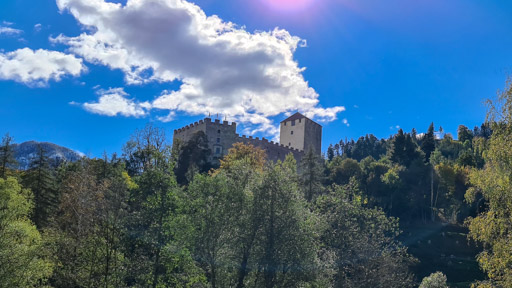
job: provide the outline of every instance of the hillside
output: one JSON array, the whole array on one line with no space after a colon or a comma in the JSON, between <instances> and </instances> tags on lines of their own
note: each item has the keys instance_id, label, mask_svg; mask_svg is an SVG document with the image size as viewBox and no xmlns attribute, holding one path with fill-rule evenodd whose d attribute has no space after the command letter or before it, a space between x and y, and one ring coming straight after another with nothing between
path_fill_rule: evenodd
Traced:
<instances>
[{"instance_id":1,"label":"hillside","mask_svg":"<svg viewBox=\"0 0 512 288\"><path fill-rule=\"evenodd\" d=\"M18 169L25 170L29 168L30 162L37 154L38 144L42 147L51 161L52 164L56 166L60 163L65 161L69 161L73 162L78 160L84 156L84 154L65 147L60 146L52 143L46 142L27 141L19 144L14 144L15 157L18 163Z\"/></svg>"}]
</instances>

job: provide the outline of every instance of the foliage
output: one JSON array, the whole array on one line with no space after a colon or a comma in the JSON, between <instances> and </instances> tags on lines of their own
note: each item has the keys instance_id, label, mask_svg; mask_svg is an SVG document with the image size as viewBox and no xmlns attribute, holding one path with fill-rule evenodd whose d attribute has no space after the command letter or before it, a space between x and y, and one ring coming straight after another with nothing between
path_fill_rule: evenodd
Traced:
<instances>
[{"instance_id":1,"label":"foliage","mask_svg":"<svg viewBox=\"0 0 512 288\"><path fill-rule=\"evenodd\" d=\"M50 220L54 215L58 207L60 199L59 191L56 188L55 177L49 163L49 159L45 151L41 145L38 145L38 149L35 158L31 160L29 169L22 177L23 186L31 189L34 195L34 204L35 202L34 212L32 218L38 228L43 228L47 226Z\"/></svg>"},{"instance_id":2,"label":"foliage","mask_svg":"<svg viewBox=\"0 0 512 288\"><path fill-rule=\"evenodd\" d=\"M466 196L469 201L474 200L481 192L487 203L487 209L474 218L468 220L471 238L484 244L486 249L478 256L478 260L483 270L487 272L489 282L479 283L481 287L495 286L508 287L512 285L512 244L510 237L512 230L511 214L512 210L512 187L511 183L512 175L512 152L510 148L512 144L512 83L509 79L505 90L500 92L496 100L489 100L488 118L493 124L492 128L493 133L490 139L489 149L484 155L486 163L482 170L474 170L470 175L470 181L475 187L469 190Z\"/></svg>"},{"instance_id":3,"label":"foliage","mask_svg":"<svg viewBox=\"0 0 512 288\"><path fill-rule=\"evenodd\" d=\"M40 233L32 223L28 217L33 207L32 195L28 189L22 189L14 178L9 177L6 179L0 179L0 287L30 287L43 286L50 275L52 274L53 264L49 257L44 241Z\"/></svg>"},{"instance_id":4,"label":"foliage","mask_svg":"<svg viewBox=\"0 0 512 288\"><path fill-rule=\"evenodd\" d=\"M6 178L8 174L8 169L17 164L16 160L14 157L13 139L8 133L2 138L2 142L0 145L0 178L2 178L6 179Z\"/></svg>"},{"instance_id":5,"label":"foliage","mask_svg":"<svg viewBox=\"0 0 512 288\"><path fill-rule=\"evenodd\" d=\"M447 283L447 279L445 275L441 272L436 272L424 278L423 279L419 287L420 288L448 288Z\"/></svg>"},{"instance_id":6,"label":"foliage","mask_svg":"<svg viewBox=\"0 0 512 288\"><path fill-rule=\"evenodd\" d=\"M316 208L326 224L325 229L322 233L321 239L326 248L322 256L329 261L328 267L333 275L330 286L335 287L412 287L412 276L408 272L408 266L413 263L413 259L408 255L405 248L394 239L399 233L398 220L393 218L387 218L381 210L364 208L360 192L353 184L345 186L334 186L328 195L319 197L316 203Z\"/></svg>"},{"instance_id":7,"label":"foliage","mask_svg":"<svg viewBox=\"0 0 512 288\"><path fill-rule=\"evenodd\" d=\"M321 194L323 190L324 170L322 160L319 155L314 153L313 149L309 149L306 153L301 160L299 167L300 174L299 176L301 185L304 192L304 197L307 201L311 202L313 198Z\"/></svg>"}]
</instances>

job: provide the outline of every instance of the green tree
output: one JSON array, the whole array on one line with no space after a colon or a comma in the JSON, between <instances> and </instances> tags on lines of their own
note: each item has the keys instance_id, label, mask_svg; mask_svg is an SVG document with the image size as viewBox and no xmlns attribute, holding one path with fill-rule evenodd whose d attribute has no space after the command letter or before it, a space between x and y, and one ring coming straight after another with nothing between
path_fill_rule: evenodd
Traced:
<instances>
[{"instance_id":1,"label":"green tree","mask_svg":"<svg viewBox=\"0 0 512 288\"><path fill-rule=\"evenodd\" d=\"M22 182L25 187L30 188L34 196L34 202L35 208L31 218L39 229L46 227L58 208L60 199L55 180L54 171L50 168L49 159L45 151L41 145L38 145L36 157L31 160L29 169L22 178Z\"/></svg>"},{"instance_id":2,"label":"green tree","mask_svg":"<svg viewBox=\"0 0 512 288\"><path fill-rule=\"evenodd\" d=\"M313 198L317 196L322 192L323 188L322 184L324 176L324 168L322 164L322 160L311 148L306 153L301 160L299 167L300 175L299 174L300 182L301 186L304 191L304 196L307 201L311 202Z\"/></svg>"},{"instance_id":3,"label":"green tree","mask_svg":"<svg viewBox=\"0 0 512 288\"><path fill-rule=\"evenodd\" d=\"M335 155L335 149L333 145L331 144L330 144L327 151L327 157L328 161L332 161Z\"/></svg>"},{"instance_id":4,"label":"green tree","mask_svg":"<svg viewBox=\"0 0 512 288\"><path fill-rule=\"evenodd\" d=\"M193 177L196 173L207 173L212 167L209 160L212 151L208 147L208 140L206 135L203 131L198 131L192 136L188 142L181 145L181 149L176 153L178 153L176 165L174 170L178 183L183 185L191 181Z\"/></svg>"},{"instance_id":5,"label":"green tree","mask_svg":"<svg viewBox=\"0 0 512 288\"><path fill-rule=\"evenodd\" d=\"M13 138L7 133L2 139L2 142L0 148L0 178L2 178L6 179L9 166L12 166L17 164L17 162L14 156Z\"/></svg>"},{"instance_id":6,"label":"green tree","mask_svg":"<svg viewBox=\"0 0 512 288\"><path fill-rule=\"evenodd\" d=\"M206 273L208 281L213 288L218 287L226 287L230 285L227 279L230 270L225 268L230 267L227 255L230 255L233 242L231 231L235 230L232 224L239 215L233 208L233 194L229 193L228 182L224 174L218 174L214 176L204 175L197 175L188 187L187 199L190 199L187 205L188 215L190 218L190 223L194 228L193 236L191 240L193 244L193 254L195 258Z\"/></svg>"},{"instance_id":7,"label":"green tree","mask_svg":"<svg viewBox=\"0 0 512 288\"><path fill-rule=\"evenodd\" d=\"M328 175L330 183L343 184L347 184L352 177L353 177L359 180L362 175L362 171L357 161L353 159L349 158L344 159L340 157L336 157L335 159L328 164Z\"/></svg>"},{"instance_id":8,"label":"green tree","mask_svg":"<svg viewBox=\"0 0 512 288\"><path fill-rule=\"evenodd\" d=\"M327 247L323 254L331 279L330 287L412 287L412 276L407 269L413 262L413 258L407 254L406 250L396 239L399 233L397 218L387 218L384 212L378 209L369 209L364 207L364 199L356 184L353 181L346 186L334 186L329 194L319 197L316 202L316 209L324 224L324 229L321 235L322 246Z\"/></svg>"},{"instance_id":9,"label":"green tree","mask_svg":"<svg viewBox=\"0 0 512 288\"><path fill-rule=\"evenodd\" d=\"M257 237L257 246L256 265L261 273L254 275L259 286L268 288L277 287L296 287L313 280L315 275L311 268L311 264L315 262L316 247L314 239L315 233L312 220L313 216L306 207L296 182L296 162L290 153L283 163L278 163L268 168L259 184L255 189L255 201L259 210L259 219L261 219L261 230Z\"/></svg>"},{"instance_id":10,"label":"green tree","mask_svg":"<svg viewBox=\"0 0 512 288\"><path fill-rule=\"evenodd\" d=\"M6 179L0 179L0 287L34 287L46 284L47 280L52 273L53 264L50 260L41 235L29 218L33 206L32 199L32 195L29 190L23 189L21 187L14 178L9 177Z\"/></svg>"},{"instance_id":11,"label":"green tree","mask_svg":"<svg viewBox=\"0 0 512 288\"><path fill-rule=\"evenodd\" d=\"M123 286L124 271L126 266L124 260L122 240L124 232L123 226L126 215L126 204L129 187L134 187L127 173L120 166L117 170L112 167L105 169L109 171L106 176L103 172L98 170L105 167L99 164L102 160L92 159L68 165L62 173L60 187L62 194L62 200L55 220L48 230L48 234L53 236L56 254L61 264L52 278L52 286L57 287L119 287Z\"/></svg>"},{"instance_id":12,"label":"green tree","mask_svg":"<svg viewBox=\"0 0 512 288\"><path fill-rule=\"evenodd\" d=\"M183 227L180 223L181 213L180 189L172 172L172 166L167 155L157 155L159 165L146 170L139 176L134 178L134 182L138 185L131 192L129 204L130 213L127 231L127 257L129 262L127 283L132 286L157 287L187 287L204 281L201 271L195 264L187 247L178 241L178 233L187 233L182 231Z\"/></svg>"},{"instance_id":13,"label":"green tree","mask_svg":"<svg viewBox=\"0 0 512 288\"><path fill-rule=\"evenodd\" d=\"M431 123L426 134L423 137L421 145L421 149L425 154L425 162L429 163L431 154L435 149L436 144L435 142L434 127L434 123Z\"/></svg>"},{"instance_id":14,"label":"green tree","mask_svg":"<svg viewBox=\"0 0 512 288\"><path fill-rule=\"evenodd\" d=\"M458 140L462 143L466 143L464 142L469 141L471 142L473 138L473 132L467 127L463 125L459 125L458 128L457 132L457 136Z\"/></svg>"},{"instance_id":15,"label":"green tree","mask_svg":"<svg viewBox=\"0 0 512 288\"><path fill-rule=\"evenodd\" d=\"M485 250L477 256L482 269L486 272L489 278L488 282L479 283L479 287L512 287L512 243L509 238L512 233L512 185L510 179L512 179L512 152L510 148L512 144L512 79L509 78L505 90L500 92L496 100L488 100L488 120L493 124L492 128L493 132L490 141L488 150L484 157L486 162L483 170L473 170L470 176L470 181L475 187L468 190L466 197L470 203L476 198L477 194L481 193L487 202L487 209L476 217L468 220L471 238L484 244Z\"/></svg>"},{"instance_id":16,"label":"green tree","mask_svg":"<svg viewBox=\"0 0 512 288\"><path fill-rule=\"evenodd\" d=\"M436 272L424 278L423 279L419 287L420 288L448 288L447 281L447 277L441 272Z\"/></svg>"},{"instance_id":17,"label":"green tree","mask_svg":"<svg viewBox=\"0 0 512 288\"><path fill-rule=\"evenodd\" d=\"M231 254L224 258L226 263L228 257L232 259L234 273L232 283L238 288L246 287L251 275L255 268L254 262L254 258L256 243L256 238L262 227L263 216L259 206L259 199L261 199L256 192L262 176L265 162L264 151L251 145L246 145L241 143L234 146L224 158L219 169L215 171L214 175L218 173L224 174L227 181L227 187L231 198L232 212L236 217L232 218L229 244L232 248ZM236 231L236 233L231 233L231 231Z\"/></svg>"}]
</instances>

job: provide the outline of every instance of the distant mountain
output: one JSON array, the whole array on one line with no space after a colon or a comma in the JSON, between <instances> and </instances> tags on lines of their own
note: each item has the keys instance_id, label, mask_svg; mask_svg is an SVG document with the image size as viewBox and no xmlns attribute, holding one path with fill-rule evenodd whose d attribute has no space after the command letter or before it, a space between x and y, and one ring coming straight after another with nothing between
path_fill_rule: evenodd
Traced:
<instances>
[{"instance_id":1,"label":"distant mountain","mask_svg":"<svg viewBox=\"0 0 512 288\"><path fill-rule=\"evenodd\" d=\"M46 154L50 159L52 165L56 166L65 161L69 162L73 162L78 160L85 156L84 154L65 147L60 146L52 143L44 142L28 141L18 144L14 144L15 157L18 163L18 169L27 170L29 167L31 160L32 159L37 156L38 146L40 144L46 153Z\"/></svg>"}]
</instances>

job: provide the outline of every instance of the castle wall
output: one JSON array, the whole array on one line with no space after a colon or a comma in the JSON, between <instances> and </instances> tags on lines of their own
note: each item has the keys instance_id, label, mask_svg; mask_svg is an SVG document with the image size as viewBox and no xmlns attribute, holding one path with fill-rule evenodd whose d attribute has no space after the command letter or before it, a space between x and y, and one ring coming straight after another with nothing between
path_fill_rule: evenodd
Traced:
<instances>
[{"instance_id":1,"label":"castle wall","mask_svg":"<svg viewBox=\"0 0 512 288\"><path fill-rule=\"evenodd\" d=\"M201 120L200 121L186 126L182 128L174 130L173 139L173 145L175 145L177 140L178 140L184 143L188 141L193 135L195 133L199 131L205 132L206 134L206 125L205 121Z\"/></svg>"},{"instance_id":2,"label":"castle wall","mask_svg":"<svg viewBox=\"0 0 512 288\"><path fill-rule=\"evenodd\" d=\"M212 153L209 160L213 163L218 162L219 159L228 154L229 149L236 143L251 144L264 150L267 155L267 160L275 162L278 160L284 161L285 157L291 152L298 163L304 154L304 150L290 147L286 145L277 143L264 138L241 136L236 133L236 123L232 122L231 124L226 121L221 121L217 119L213 121L210 117L204 119L174 131L174 144L178 140L185 143L192 137L194 133L201 131L205 133L208 141L208 146ZM296 132L303 136L305 132L301 132ZM304 131L304 124L302 126L302 130ZM305 119L301 119L303 124ZM301 129L296 130L300 131Z\"/></svg>"},{"instance_id":3,"label":"castle wall","mask_svg":"<svg viewBox=\"0 0 512 288\"><path fill-rule=\"evenodd\" d=\"M305 118L301 120L306 123L305 124L305 130L303 140L304 138L304 144L303 149L307 152L310 148L311 147L317 154L321 154L322 129L322 126L311 120L306 118Z\"/></svg>"},{"instance_id":4,"label":"castle wall","mask_svg":"<svg viewBox=\"0 0 512 288\"><path fill-rule=\"evenodd\" d=\"M237 138L236 129L236 123L232 122L230 125L227 120L222 122L217 119L212 122L210 118L205 118L206 128L206 135L208 139L208 143L209 147L212 151L211 160L215 160L221 158L227 154L229 149L235 142Z\"/></svg>"},{"instance_id":5,"label":"castle wall","mask_svg":"<svg viewBox=\"0 0 512 288\"><path fill-rule=\"evenodd\" d=\"M298 164L300 162L304 154L304 152L300 150L291 148L278 143L264 138L260 140L258 137L254 138L251 136L248 137L244 135L239 137L237 142L240 142L246 144L251 144L256 147L258 147L265 151L267 155L267 160L275 162L278 160L284 161L285 157L290 153L292 153Z\"/></svg>"}]
</instances>

